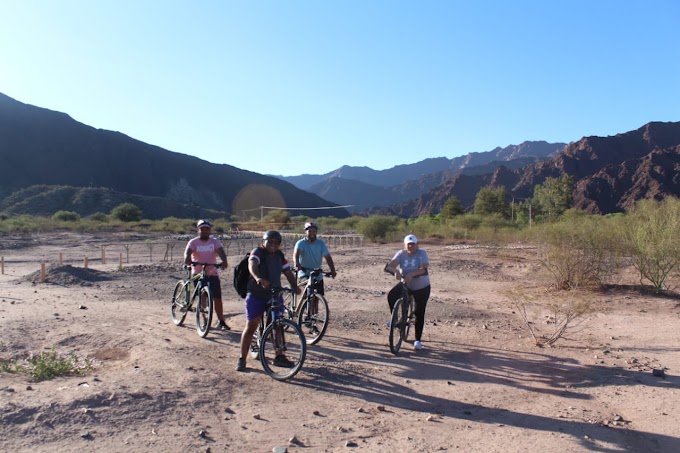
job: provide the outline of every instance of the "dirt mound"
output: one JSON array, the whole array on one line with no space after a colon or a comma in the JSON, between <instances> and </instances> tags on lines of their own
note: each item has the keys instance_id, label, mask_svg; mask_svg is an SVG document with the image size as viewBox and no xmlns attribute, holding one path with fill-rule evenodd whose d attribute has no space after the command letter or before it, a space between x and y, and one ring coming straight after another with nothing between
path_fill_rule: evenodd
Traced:
<instances>
[{"instance_id":1,"label":"dirt mound","mask_svg":"<svg viewBox=\"0 0 680 453\"><path fill-rule=\"evenodd\" d=\"M75 285L87 286L95 282L112 280L107 272L86 268L76 267L69 265L49 265L46 270L44 283L50 283L65 286L77 286ZM39 283L41 279L41 271L36 271L24 277L22 280L34 283Z\"/></svg>"}]
</instances>

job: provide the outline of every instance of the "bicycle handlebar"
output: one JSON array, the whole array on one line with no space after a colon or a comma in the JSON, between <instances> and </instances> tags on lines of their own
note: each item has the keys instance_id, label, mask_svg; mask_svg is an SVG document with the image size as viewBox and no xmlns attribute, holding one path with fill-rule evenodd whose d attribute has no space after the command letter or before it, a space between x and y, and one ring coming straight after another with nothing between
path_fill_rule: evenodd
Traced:
<instances>
[{"instance_id":1,"label":"bicycle handlebar","mask_svg":"<svg viewBox=\"0 0 680 453\"><path fill-rule=\"evenodd\" d=\"M191 264L190 265L184 264L184 269L188 269L191 267L199 266L199 265L204 267L213 266L217 268L221 267L223 263L205 263L195 262L191 262Z\"/></svg>"},{"instance_id":2,"label":"bicycle handlebar","mask_svg":"<svg viewBox=\"0 0 680 453\"><path fill-rule=\"evenodd\" d=\"M311 277L312 276L320 275L322 274L327 277L332 277L332 272L323 272L321 268L317 268L313 269L300 267L298 268L294 268L294 267L290 269L296 273L299 271L309 272Z\"/></svg>"}]
</instances>

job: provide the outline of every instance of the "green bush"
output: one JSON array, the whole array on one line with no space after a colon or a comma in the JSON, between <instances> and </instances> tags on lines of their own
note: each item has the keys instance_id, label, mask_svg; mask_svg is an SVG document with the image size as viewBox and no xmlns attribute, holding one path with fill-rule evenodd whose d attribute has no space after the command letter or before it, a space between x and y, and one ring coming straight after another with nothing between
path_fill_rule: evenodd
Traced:
<instances>
[{"instance_id":1,"label":"green bush","mask_svg":"<svg viewBox=\"0 0 680 453\"><path fill-rule=\"evenodd\" d=\"M142 212L140 208L135 205L131 203L124 203L114 208L111 212L112 217L123 222L139 222L142 218Z\"/></svg>"},{"instance_id":2,"label":"green bush","mask_svg":"<svg viewBox=\"0 0 680 453\"><path fill-rule=\"evenodd\" d=\"M368 239L372 241L386 240L391 233L396 234L401 228L402 220L396 216L385 216L375 215L362 219L357 226L358 230Z\"/></svg>"},{"instance_id":3,"label":"green bush","mask_svg":"<svg viewBox=\"0 0 680 453\"><path fill-rule=\"evenodd\" d=\"M53 214L52 219L54 220L68 222L74 222L80 220L80 216L77 212L61 210Z\"/></svg>"},{"instance_id":4,"label":"green bush","mask_svg":"<svg viewBox=\"0 0 680 453\"><path fill-rule=\"evenodd\" d=\"M87 217L87 221L88 220L95 222L107 222L109 219L108 215L105 214L101 212L97 212Z\"/></svg>"},{"instance_id":5,"label":"green bush","mask_svg":"<svg viewBox=\"0 0 680 453\"><path fill-rule=\"evenodd\" d=\"M594 285L598 286L603 284L621 265L618 240L607 220L597 216L584 216L565 221L540 225L532 229L532 236L539 245L538 251L539 259L544 268L552 275L554 286L558 289L575 289L581 287Z\"/></svg>"},{"instance_id":6,"label":"green bush","mask_svg":"<svg viewBox=\"0 0 680 453\"><path fill-rule=\"evenodd\" d=\"M664 289L667 279L672 272L677 272L680 264L680 199L669 197L660 202L652 200L644 200L637 202L623 221L622 234L627 253L632 256L633 264L640 274L641 280L645 279L651 282L657 291Z\"/></svg>"}]
</instances>

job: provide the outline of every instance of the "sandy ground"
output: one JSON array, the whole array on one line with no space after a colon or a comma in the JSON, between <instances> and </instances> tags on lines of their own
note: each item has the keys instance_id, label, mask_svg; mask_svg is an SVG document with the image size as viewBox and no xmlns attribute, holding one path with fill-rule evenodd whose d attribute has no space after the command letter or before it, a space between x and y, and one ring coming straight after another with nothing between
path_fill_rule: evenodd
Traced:
<instances>
[{"instance_id":1,"label":"sandy ground","mask_svg":"<svg viewBox=\"0 0 680 453\"><path fill-rule=\"evenodd\" d=\"M24 374L0 373L0 451L197 452L244 451L464 451L495 452L538 451L665 452L680 451L679 405L680 401L680 298L672 294L659 297L640 292L631 273L620 275L617 288L592 295L602 309L552 348L535 346L518 314L501 291L518 285L546 300L554 297L531 248L489 248L425 242L421 246L429 252L433 286L421 352L405 346L398 357L389 352L385 322L388 316L385 294L395 281L381 269L401 244L333 248L339 278L325 280L332 318L328 333L318 345L310 347L303 370L289 382L278 382L265 375L259 362L249 359L247 373L235 372L240 332L245 321L242 302L231 288L231 272L221 275L230 332L212 330L205 339L198 338L190 316L181 328L171 323L169 302L175 281L183 275L179 259L185 242L145 237L58 234L0 239L0 254L5 258L5 273L0 276L0 358L6 360L53 349L89 357L96 367L85 374L35 382ZM542 333L552 328L546 312L538 312L534 324ZM41 260L48 264L47 283L37 283ZM241 250L230 246L230 268L237 263ZM118 270L120 254L130 251L122 272ZM59 253L70 268L57 268ZM664 370L665 377L653 376L653 369ZM103 264L101 250L104 244L108 259ZM90 257L87 270L83 269L84 256Z\"/></svg>"}]
</instances>

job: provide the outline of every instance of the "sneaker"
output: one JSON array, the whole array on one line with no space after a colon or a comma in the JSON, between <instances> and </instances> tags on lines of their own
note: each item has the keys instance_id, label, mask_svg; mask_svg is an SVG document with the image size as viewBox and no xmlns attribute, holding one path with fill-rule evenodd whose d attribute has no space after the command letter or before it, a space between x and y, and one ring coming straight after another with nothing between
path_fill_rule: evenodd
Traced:
<instances>
[{"instance_id":1,"label":"sneaker","mask_svg":"<svg viewBox=\"0 0 680 453\"><path fill-rule=\"evenodd\" d=\"M419 350L421 350L422 349L422 345L421 341L417 340L413 342L414 349Z\"/></svg>"},{"instance_id":2,"label":"sneaker","mask_svg":"<svg viewBox=\"0 0 680 453\"><path fill-rule=\"evenodd\" d=\"M283 355L278 355L280 356L276 356L273 362L273 365L279 367L292 368L295 364L292 362Z\"/></svg>"},{"instance_id":3,"label":"sneaker","mask_svg":"<svg viewBox=\"0 0 680 453\"><path fill-rule=\"evenodd\" d=\"M231 330L229 326L224 322L223 321L219 321L218 324L218 328L219 328L224 331L228 331Z\"/></svg>"},{"instance_id":4,"label":"sneaker","mask_svg":"<svg viewBox=\"0 0 680 453\"><path fill-rule=\"evenodd\" d=\"M244 358L239 358L238 361L236 368L236 371L244 371L246 368L246 359Z\"/></svg>"}]
</instances>

